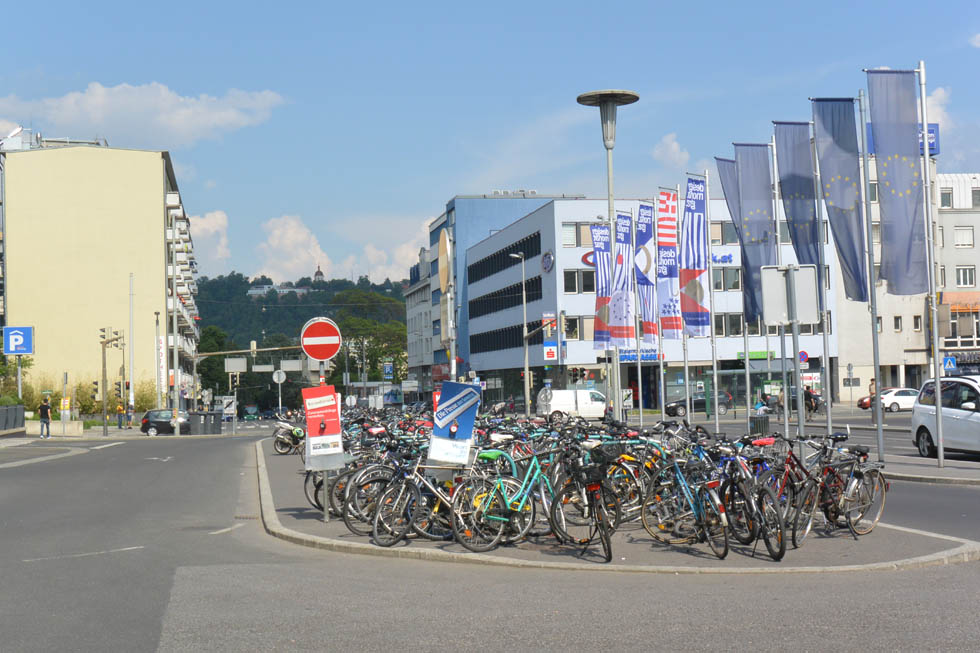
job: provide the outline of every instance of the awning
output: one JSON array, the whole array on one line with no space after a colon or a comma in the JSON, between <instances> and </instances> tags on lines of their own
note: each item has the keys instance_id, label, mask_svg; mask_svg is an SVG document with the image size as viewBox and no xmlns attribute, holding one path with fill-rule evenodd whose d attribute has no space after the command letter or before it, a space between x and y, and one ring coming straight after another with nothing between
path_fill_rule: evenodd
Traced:
<instances>
[{"instance_id":1,"label":"awning","mask_svg":"<svg viewBox=\"0 0 980 653\"><path fill-rule=\"evenodd\" d=\"M940 293L940 303L950 306L950 312L971 312L980 311L980 292L974 291L946 291Z\"/></svg>"}]
</instances>

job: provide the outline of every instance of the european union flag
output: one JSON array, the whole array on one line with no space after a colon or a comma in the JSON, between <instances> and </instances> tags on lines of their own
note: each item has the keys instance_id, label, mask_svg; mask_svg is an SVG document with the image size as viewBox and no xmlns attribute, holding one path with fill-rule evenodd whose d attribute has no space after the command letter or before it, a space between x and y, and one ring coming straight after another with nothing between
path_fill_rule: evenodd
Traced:
<instances>
[{"instance_id":1,"label":"european union flag","mask_svg":"<svg viewBox=\"0 0 980 653\"><path fill-rule=\"evenodd\" d=\"M810 128L808 123L792 122L774 122L780 193L791 239L797 259L801 265L820 265L820 230L816 215L813 166L810 141Z\"/></svg>"},{"instance_id":2,"label":"european union flag","mask_svg":"<svg viewBox=\"0 0 980 653\"><path fill-rule=\"evenodd\" d=\"M856 301L868 302L868 288L865 258L865 239L860 199L857 137L853 98L839 99L816 99L812 100L815 142L820 173L821 195L825 203L841 267L846 298Z\"/></svg>"},{"instance_id":3,"label":"european union flag","mask_svg":"<svg viewBox=\"0 0 980 653\"><path fill-rule=\"evenodd\" d=\"M770 171L769 148L767 144L735 144L735 164L740 208L739 212L740 224L739 232L742 254L743 284L743 302L746 322L755 322L762 314L761 266L776 265L776 244L772 195L772 180Z\"/></svg>"}]
</instances>

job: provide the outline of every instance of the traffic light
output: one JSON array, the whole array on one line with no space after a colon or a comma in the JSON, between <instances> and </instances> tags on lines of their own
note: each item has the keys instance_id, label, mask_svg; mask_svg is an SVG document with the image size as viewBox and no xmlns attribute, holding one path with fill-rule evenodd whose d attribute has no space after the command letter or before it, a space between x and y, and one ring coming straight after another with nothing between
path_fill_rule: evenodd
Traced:
<instances>
[{"instance_id":1,"label":"traffic light","mask_svg":"<svg viewBox=\"0 0 980 653\"><path fill-rule=\"evenodd\" d=\"M127 394L130 389L130 382L128 379L125 383L125 388L127 392Z\"/></svg>"},{"instance_id":2,"label":"traffic light","mask_svg":"<svg viewBox=\"0 0 980 653\"><path fill-rule=\"evenodd\" d=\"M93 385L91 397L94 401L97 398L99 390L99 382L97 381L93 381L92 384Z\"/></svg>"},{"instance_id":3,"label":"traffic light","mask_svg":"<svg viewBox=\"0 0 980 653\"><path fill-rule=\"evenodd\" d=\"M579 372L578 368L572 367L569 371L570 377L570 381L574 384L578 382L579 378Z\"/></svg>"},{"instance_id":4,"label":"traffic light","mask_svg":"<svg viewBox=\"0 0 980 653\"><path fill-rule=\"evenodd\" d=\"M105 341L107 337L107 328L100 328L100 339L101 341Z\"/></svg>"},{"instance_id":5,"label":"traffic light","mask_svg":"<svg viewBox=\"0 0 980 653\"><path fill-rule=\"evenodd\" d=\"M121 399L122 397L122 383L118 381L116 382L115 383L115 391L116 397Z\"/></svg>"}]
</instances>

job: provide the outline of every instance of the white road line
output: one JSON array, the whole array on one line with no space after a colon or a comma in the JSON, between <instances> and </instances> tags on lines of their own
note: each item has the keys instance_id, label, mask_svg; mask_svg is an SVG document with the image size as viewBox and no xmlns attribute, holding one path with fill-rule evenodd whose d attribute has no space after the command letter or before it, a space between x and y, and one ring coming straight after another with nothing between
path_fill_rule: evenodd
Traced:
<instances>
[{"instance_id":1,"label":"white road line","mask_svg":"<svg viewBox=\"0 0 980 653\"><path fill-rule=\"evenodd\" d=\"M136 546L95 552L54 556L22 560L24 563L62 559L66 559L88 557L113 553L130 551L144 549L144 546Z\"/></svg>"},{"instance_id":2,"label":"white road line","mask_svg":"<svg viewBox=\"0 0 980 653\"><path fill-rule=\"evenodd\" d=\"M239 523L230 527L212 532L207 533L210 535L214 535L226 533L232 531L245 525L244 523Z\"/></svg>"},{"instance_id":3,"label":"white road line","mask_svg":"<svg viewBox=\"0 0 980 653\"><path fill-rule=\"evenodd\" d=\"M102 449L119 445L126 444L123 442L117 442L113 443L110 443L93 447L90 448L94 450Z\"/></svg>"}]
</instances>

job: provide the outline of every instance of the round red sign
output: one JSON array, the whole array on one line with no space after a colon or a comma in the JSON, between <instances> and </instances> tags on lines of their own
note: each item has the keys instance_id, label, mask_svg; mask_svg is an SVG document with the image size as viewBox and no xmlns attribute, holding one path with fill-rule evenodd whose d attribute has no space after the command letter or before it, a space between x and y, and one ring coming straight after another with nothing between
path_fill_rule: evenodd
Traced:
<instances>
[{"instance_id":1,"label":"round red sign","mask_svg":"<svg viewBox=\"0 0 980 653\"><path fill-rule=\"evenodd\" d=\"M317 317L308 321L301 330L300 343L303 351L311 358L318 361L327 361L333 358L339 352L342 340L339 328L332 320L324 317Z\"/></svg>"}]
</instances>

